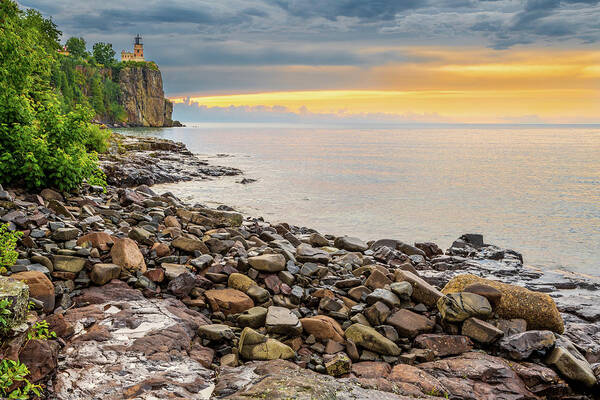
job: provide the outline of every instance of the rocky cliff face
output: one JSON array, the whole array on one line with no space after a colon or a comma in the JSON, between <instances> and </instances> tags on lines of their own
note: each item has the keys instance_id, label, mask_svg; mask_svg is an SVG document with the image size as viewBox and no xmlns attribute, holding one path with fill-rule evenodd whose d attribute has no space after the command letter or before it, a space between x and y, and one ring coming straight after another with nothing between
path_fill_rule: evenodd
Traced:
<instances>
[{"instance_id":1,"label":"rocky cliff face","mask_svg":"<svg viewBox=\"0 0 600 400\"><path fill-rule=\"evenodd\" d=\"M162 77L160 71L146 67L129 67L121 70L119 76L119 82L121 89L121 103L125 110L128 116L128 125L135 126L156 127L173 126L172 116L173 106L171 102L164 97Z\"/></svg>"}]
</instances>

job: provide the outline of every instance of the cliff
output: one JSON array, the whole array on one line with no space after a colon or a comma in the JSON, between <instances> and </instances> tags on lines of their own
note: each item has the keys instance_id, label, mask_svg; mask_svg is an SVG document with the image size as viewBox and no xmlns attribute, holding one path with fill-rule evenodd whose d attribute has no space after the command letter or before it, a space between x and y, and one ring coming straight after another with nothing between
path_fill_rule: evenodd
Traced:
<instances>
[{"instance_id":1,"label":"cliff","mask_svg":"<svg viewBox=\"0 0 600 400\"><path fill-rule=\"evenodd\" d=\"M163 85L161 73L157 68L138 66L133 67L126 67L120 70L118 78L119 86L121 90L120 103L127 115L127 124L131 126L159 127L168 126L174 126L172 119L173 104L164 97Z\"/></svg>"}]
</instances>

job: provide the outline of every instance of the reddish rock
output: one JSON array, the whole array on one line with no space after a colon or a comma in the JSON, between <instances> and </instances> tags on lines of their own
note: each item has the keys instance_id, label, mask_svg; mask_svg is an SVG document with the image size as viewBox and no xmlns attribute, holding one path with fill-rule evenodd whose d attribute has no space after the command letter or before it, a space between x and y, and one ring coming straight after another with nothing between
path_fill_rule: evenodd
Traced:
<instances>
[{"instance_id":1,"label":"reddish rock","mask_svg":"<svg viewBox=\"0 0 600 400\"><path fill-rule=\"evenodd\" d=\"M525 384L511 368L506 360L478 352L469 352L457 357L448 358L432 362L420 364L419 368L433 376L450 392L450 398L457 398L465 400L489 400L508 399L521 400L538 398L528 390Z\"/></svg>"},{"instance_id":2,"label":"reddish rock","mask_svg":"<svg viewBox=\"0 0 600 400\"><path fill-rule=\"evenodd\" d=\"M119 278L121 271L121 266L114 264L95 264L90 274L90 278L92 282L98 285L103 285L107 283L113 279Z\"/></svg>"},{"instance_id":3,"label":"reddish rock","mask_svg":"<svg viewBox=\"0 0 600 400\"><path fill-rule=\"evenodd\" d=\"M416 367L404 364L399 364L393 367L391 372L387 377L388 380L407 383L417 386L423 394L434 394L437 396L443 396L450 393L448 391L440 381L428 373Z\"/></svg>"},{"instance_id":4,"label":"reddish rock","mask_svg":"<svg viewBox=\"0 0 600 400\"><path fill-rule=\"evenodd\" d=\"M167 244L163 243L154 243L151 249L152 250L156 252L157 257L164 257L170 254L170 248Z\"/></svg>"},{"instance_id":5,"label":"reddish rock","mask_svg":"<svg viewBox=\"0 0 600 400\"><path fill-rule=\"evenodd\" d=\"M221 311L225 313L226 315L240 313L250 308L254 307L254 303L251 298L242 292L237 290L227 288L229 289L214 289L206 291L204 294L214 312Z\"/></svg>"},{"instance_id":6,"label":"reddish rock","mask_svg":"<svg viewBox=\"0 0 600 400\"><path fill-rule=\"evenodd\" d=\"M401 309L393 314L387 319L387 323L395 327L400 336L412 338L420 334L432 331L435 325L434 322L424 316L405 309Z\"/></svg>"},{"instance_id":7,"label":"reddish rock","mask_svg":"<svg viewBox=\"0 0 600 400\"><path fill-rule=\"evenodd\" d=\"M155 268L147 270L144 274L144 275L152 281L156 283L159 283L164 281L165 276L165 272L163 269L159 268Z\"/></svg>"},{"instance_id":8,"label":"reddish rock","mask_svg":"<svg viewBox=\"0 0 600 400\"><path fill-rule=\"evenodd\" d=\"M110 235L105 232L93 232L82 236L78 238L77 243L78 246L82 246L86 243L90 243L91 247L96 248L102 251L109 251L109 246L114 244L114 238Z\"/></svg>"},{"instance_id":9,"label":"reddish rock","mask_svg":"<svg viewBox=\"0 0 600 400\"><path fill-rule=\"evenodd\" d=\"M466 286L463 292L469 292L477 294L484 297L489 301L494 309L499 303L501 299L502 295L501 291L489 285L481 283L476 283Z\"/></svg>"},{"instance_id":10,"label":"reddish rock","mask_svg":"<svg viewBox=\"0 0 600 400\"><path fill-rule=\"evenodd\" d=\"M55 332L58 337L65 339L73 335L74 331L74 326L70 322L66 321L62 314L52 314L45 318L47 322L49 327L49 331Z\"/></svg>"},{"instance_id":11,"label":"reddish rock","mask_svg":"<svg viewBox=\"0 0 600 400\"><path fill-rule=\"evenodd\" d=\"M139 271L143 273L146 271L146 266L143 255L140 251L136 242L128 238L124 238L122 239L116 239L111 251L112 262L132 272Z\"/></svg>"},{"instance_id":12,"label":"reddish rock","mask_svg":"<svg viewBox=\"0 0 600 400\"><path fill-rule=\"evenodd\" d=\"M472 350L473 344L469 338L465 336L459 335L431 334L423 334L415 338L414 344L418 347L432 350L435 356L442 357L461 354Z\"/></svg>"},{"instance_id":13,"label":"reddish rock","mask_svg":"<svg viewBox=\"0 0 600 400\"><path fill-rule=\"evenodd\" d=\"M206 368L210 368L213 361L215 355L215 351L211 348L203 346L198 343L194 343L191 348L189 352L190 358L197 361Z\"/></svg>"},{"instance_id":14,"label":"reddish rock","mask_svg":"<svg viewBox=\"0 0 600 400\"><path fill-rule=\"evenodd\" d=\"M331 339L338 342L344 342L344 332L340 325L337 321L330 317L322 315L317 316L304 318L300 319L304 331L318 339L323 340Z\"/></svg>"},{"instance_id":15,"label":"reddish rock","mask_svg":"<svg viewBox=\"0 0 600 400\"><path fill-rule=\"evenodd\" d=\"M74 298L75 303L80 305L93 304L101 304L116 301L142 300L144 297L140 291L132 288L125 282L118 280L114 280L109 283L101 287L91 287L83 291L81 295Z\"/></svg>"},{"instance_id":16,"label":"reddish rock","mask_svg":"<svg viewBox=\"0 0 600 400\"><path fill-rule=\"evenodd\" d=\"M383 288L387 285L391 284L392 282L386 275L377 269L373 269L371 273L365 282L365 285L371 289Z\"/></svg>"},{"instance_id":17,"label":"reddish rock","mask_svg":"<svg viewBox=\"0 0 600 400\"><path fill-rule=\"evenodd\" d=\"M166 216L163 222L166 227L182 228L181 227L181 225L178 220L177 217L173 216Z\"/></svg>"},{"instance_id":18,"label":"reddish rock","mask_svg":"<svg viewBox=\"0 0 600 400\"><path fill-rule=\"evenodd\" d=\"M51 281L47 278L45 274L39 271L26 271L10 275L10 278L16 280L23 281L28 285L29 289L30 297L34 298L42 302L44 306L44 312L49 312L53 310L55 306L55 297L54 286Z\"/></svg>"},{"instance_id":19,"label":"reddish rock","mask_svg":"<svg viewBox=\"0 0 600 400\"><path fill-rule=\"evenodd\" d=\"M52 373L58 367L57 359L60 346L56 341L50 340L41 340L33 339L28 341L19 353L19 361L27 366L29 373L28 379L33 383L39 382Z\"/></svg>"},{"instance_id":20,"label":"reddish rock","mask_svg":"<svg viewBox=\"0 0 600 400\"><path fill-rule=\"evenodd\" d=\"M388 363L382 362L366 361L355 363L352 366L352 371L357 377L362 378L384 378L388 376L391 371L391 367Z\"/></svg>"}]
</instances>

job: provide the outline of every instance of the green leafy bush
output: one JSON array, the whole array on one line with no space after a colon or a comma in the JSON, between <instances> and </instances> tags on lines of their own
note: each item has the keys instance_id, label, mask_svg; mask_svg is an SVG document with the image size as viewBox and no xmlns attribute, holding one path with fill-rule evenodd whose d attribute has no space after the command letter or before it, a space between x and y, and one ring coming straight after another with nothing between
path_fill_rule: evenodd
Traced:
<instances>
[{"instance_id":1,"label":"green leafy bush","mask_svg":"<svg viewBox=\"0 0 600 400\"><path fill-rule=\"evenodd\" d=\"M55 332L49 330L49 326L47 320L43 320L35 323L30 329L27 334L27 339L30 340L34 339L41 340L46 340L50 338L54 338L57 336Z\"/></svg>"},{"instance_id":2,"label":"green leafy bush","mask_svg":"<svg viewBox=\"0 0 600 400\"><path fill-rule=\"evenodd\" d=\"M0 335L4 333L8 330L9 322L9 318L11 314L10 306L12 305L12 301L8 299L4 298L0 300Z\"/></svg>"},{"instance_id":3,"label":"green leafy bush","mask_svg":"<svg viewBox=\"0 0 600 400\"><path fill-rule=\"evenodd\" d=\"M24 234L19 231L11 232L9 229L9 224L4 224L0 226L0 273L5 272L7 267L11 267L16 261L18 257L18 252L15 251L17 240Z\"/></svg>"},{"instance_id":4,"label":"green leafy bush","mask_svg":"<svg viewBox=\"0 0 600 400\"><path fill-rule=\"evenodd\" d=\"M42 395L41 386L32 384L26 378L29 373L28 367L18 361L14 361L7 359L3 359L0 363L0 394L2 398L15 399L29 399L31 394L39 397ZM12 389L15 383L21 383L20 387Z\"/></svg>"},{"instance_id":5,"label":"green leafy bush","mask_svg":"<svg viewBox=\"0 0 600 400\"><path fill-rule=\"evenodd\" d=\"M58 57L54 47L48 45L57 32L53 24L41 24L38 18L30 18L20 10L13 0L0 1L0 92L0 176L4 183L20 184L30 188L53 186L65 192L76 188L84 179L96 176L98 168L96 155L92 152L88 153L86 146L95 133L90 122L95 114L85 104L75 106L67 110L53 86L52 72L57 69Z\"/></svg>"}]
</instances>

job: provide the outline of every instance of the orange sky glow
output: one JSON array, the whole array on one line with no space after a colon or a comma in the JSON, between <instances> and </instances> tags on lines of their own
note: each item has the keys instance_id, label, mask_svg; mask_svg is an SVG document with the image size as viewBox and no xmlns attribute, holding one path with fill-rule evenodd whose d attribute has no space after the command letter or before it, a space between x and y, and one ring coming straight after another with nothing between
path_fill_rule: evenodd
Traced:
<instances>
[{"instance_id":1,"label":"orange sky glow","mask_svg":"<svg viewBox=\"0 0 600 400\"><path fill-rule=\"evenodd\" d=\"M600 122L600 51L584 50L514 49L506 50L494 50L486 48L412 48L389 48L406 55L411 61L365 68L350 66L286 66L266 67L301 77L313 74L327 75L346 83L335 88L257 93L203 94L190 94L171 98L175 103L182 102L189 96L191 101L207 107L252 106L283 106L294 112L346 114L380 113L403 115L410 114L436 115L449 122L485 123L504 122L528 122L533 117L541 122L561 123L582 122ZM356 82L349 88L347 82Z\"/></svg>"}]
</instances>

